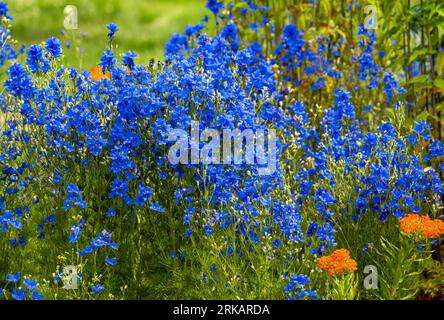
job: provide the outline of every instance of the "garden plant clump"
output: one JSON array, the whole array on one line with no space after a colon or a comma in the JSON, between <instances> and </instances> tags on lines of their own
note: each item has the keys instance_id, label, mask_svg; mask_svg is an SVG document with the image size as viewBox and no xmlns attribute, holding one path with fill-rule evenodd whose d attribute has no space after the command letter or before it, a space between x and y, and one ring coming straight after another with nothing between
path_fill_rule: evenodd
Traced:
<instances>
[{"instance_id":1,"label":"garden plant clump","mask_svg":"<svg viewBox=\"0 0 444 320\"><path fill-rule=\"evenodd\" d=\"M384 24L375 30L365 22L364 8L354 1L331 1L343 6L322 5L323 1L208 1L210 17L176 35L166 44L164 61L139 61L137 53L117 48L119 29L114 23L107 25L108 40L101 57L92 71L74 68L64 59L61 41L53 36L43 43L22 46L12 37L13 21L6 3L0 3L0 125L0 299L415 299L421 295L443 295L442 263L444 150L439 106L443 106L441 82L444 63L442 47L432 52L429 60L419 53L407 63L407 73L384 47L398 36ZM440 26L427 45L442 46L444 5L433 1L427 1L411 10L419 16L427 15ZM433 74L421 88L412 71L416 61L421 72ZM241 146L240 158L226 159L224 151L234 151ZM227 143L224 131L242 132ZM382 0L377 8L389 10Z\"/></svg>"}]
</instances>

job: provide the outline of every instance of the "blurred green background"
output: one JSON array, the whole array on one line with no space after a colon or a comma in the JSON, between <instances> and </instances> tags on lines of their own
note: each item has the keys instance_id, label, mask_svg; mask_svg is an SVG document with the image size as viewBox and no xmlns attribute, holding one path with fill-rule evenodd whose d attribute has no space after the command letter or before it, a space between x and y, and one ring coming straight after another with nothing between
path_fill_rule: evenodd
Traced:
<instances>
[{"instance_id":1,"label":"blurred green background","mask_svg":"<svg viewBox=\"0 0 444 320\"><path fill-rule=\"evenodd\" d=\"M116 36L117 53L123 53L130 49L139 55L137 62L146 64L151 58L162 60L164 46L174 32L182 32L187 25L199 23L202 18L212 13L205 9L206 0L6 0L13 16L13 37L21 43L31 44L41 42L52 36L57 36L65 45L68 41L71 45L69 49L64 46L65 62L71 66L89 69L99 62L102 51L107 47L107 33L106 24L113 22L117 24L120 30ZM64 9L68 5L76 6L78 13L78 29L68 31L62 36L63 23L65 18ZM82 37L82 32L86 32L86 37Z\"/></svg>"}]
</instances>

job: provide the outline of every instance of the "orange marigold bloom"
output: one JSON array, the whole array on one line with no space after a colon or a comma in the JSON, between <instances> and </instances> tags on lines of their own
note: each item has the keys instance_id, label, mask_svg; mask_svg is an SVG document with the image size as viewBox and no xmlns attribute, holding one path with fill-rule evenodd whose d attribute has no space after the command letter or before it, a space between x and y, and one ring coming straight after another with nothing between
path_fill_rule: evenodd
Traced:
<instances>
[{"instance_id":1,"label":"orange marigold bloom","mask_svg":"<svg viewBox=\"0 0 444 320\"><path fill-rule=\"evenodd\" d=\"M330 255L321 257L318 261L317 266L321 269L327 272L329 276L334 276L354 272L357 268L357 262L350 257L350 252L346 249L337 249Z\"/></svg>"},{"instance_id":2,"label":"orange marigold bloom","mask_svg":"<svg viewBox=\"0 0 444 320\"><path fill-rule=\"evenodd\" d=\"M444 222L438 219L430 219L427 215L427 218L424 217L422 224L421 231L423 236L427 238L439 238L443 233L444 235Z\"/></svg>"},{"instance_id":3,"label":"orange marigold bloom","mask_svg":"<svg viewBox=\"0 0 444 320\"><path fill-rule=\"evenodd\" d=\"M410 214L409 214L405 217L401 219L400 220L400 226L402 231L408 234L415 234L420 230L421 226L421 222L422 220L420 216L416 214L412 213Z\"/></svg>"},{"instance_id":4,"label":"orange marigold bloom","mask_svg":"<svg viewBox=\"0 0 444 320\"><path fill-rule=\"evenodd\" d=\"M92 80L97 81L101 80L102 79L106 79L110 80L111 79L111 75L109 71L106 71L104 74L102 67L100 66L94 66L91 71L90 76Z\"/></svg>"},{"instance_id":5,"label":"orange marigold bloom","mask_svg":"<svg viewBox=\"0 0 444 320\"><path fill-rule=\"evenodd\" d=\"M439 219L432 219L428 216L421 216L417 214L411 213L405 217L400 220L400 226L402 231L406 233L411 235L420 233L423 237L430 238L437 238L444 234L444 222Z\"/></svg>"}]
</instances>

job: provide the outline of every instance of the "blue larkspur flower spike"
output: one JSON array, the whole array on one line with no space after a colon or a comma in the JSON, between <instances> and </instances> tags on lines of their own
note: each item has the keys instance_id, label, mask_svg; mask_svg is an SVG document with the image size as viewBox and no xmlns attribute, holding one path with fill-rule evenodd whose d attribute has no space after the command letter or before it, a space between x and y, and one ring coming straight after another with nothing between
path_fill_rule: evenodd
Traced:
<instances>
[{"instance_id":1,"label":"blue larkspur flower spike","mask_svg":"<svg viewBox=\"0 0 444 320\"><path fill-rule=\"evenodd\" d=\"M31 45L28 49L26 53L27 55L27 59L26 61L27 65L33 74L34 73L40 72L47 73L50 69L50 65L48 60L46 59L44 50L43 49L40 45Z\"/></svg>"},{"instance_id":2,"label":"blue larkspur flower spike","mask_svg":"<svg viewBox=\"0 0 444 320\"><path fill-rule=\"evenodd\" d=\"M128 51L123 55L122 60L123 65L127 66L129 69L133 69L135 67L135 63L134 61L137 56L137 54L131 51Z\"/></svg>"},{"instance_id":3,"label":"blue larkspur flower spike","mask_svg":"<svg viewBox=\"0 0 444 320\"><path fill-rule=\"evenodd\" d=\"M14 62L8 70L9 78L6 80L4 85L14 97L19 98L23 98L27 100L31 99L35 93L35 86L31 76L30 76L22 65Z\"/></svg>"},{"instance_id":4,"label":"blue larkspur flower spike","mask_svg":"<svg viewBox=\"0 0 444 320\"><path fill-rule=\"evenodd\" d=\"M113 38L116 32L119 30L117 25L115 23L111 23L106 26L109 31L108 36L107 34L108 38Z\"/></svg>"},{"instance_id":5,"label":"blue larkspur flower spike","mask_svg":"<svg viewBox=\"0 0 444 320\"><path fill-rule=\"evenodd\" d=\"M112 70L116 63L116 59L112 50L107 50L102 53L101 61L98 66L104 67L103 68L105 71Z\"/></svg>"},{"instance_id":6,"label":"blue larkspur flower spike","mask_svg":"<svg viewBox=\"0 0 444 320\"><path fill-rule=\"evenodd\" d=\"M217 0L208 0L207 3L206 8L207 8L214 13L213 14L217 16L219 12L220 11L224 9L224 6L222 2Z\"/></svg>"},{"instance_id":7,"label":"blue larkspur flower spike","mask_svg":"<svg viewBox=\"0 0 444 320\"><path fill-rule=\"evenodd\" d=\"M1 18L5 17L10 20L14 20L13 19L12 17L8 15L9 10L10 11L7 5L8 4L4 2L0 2L0 21L1 19Z\"/></svg>"}]
</instances>

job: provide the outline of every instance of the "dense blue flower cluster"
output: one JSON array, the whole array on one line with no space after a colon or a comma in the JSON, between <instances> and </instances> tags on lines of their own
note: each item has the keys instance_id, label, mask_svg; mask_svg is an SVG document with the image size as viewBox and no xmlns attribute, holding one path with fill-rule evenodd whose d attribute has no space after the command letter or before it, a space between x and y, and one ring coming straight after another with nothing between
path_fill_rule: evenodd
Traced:
<instances>
[{"instance_id":1,"label":"dense blue flower cluster","mask_svg":"<svg viewBox=\"0 0 444 320\"><path fill-rule=\"evenodd\" d=\"M382 122L377 130L369 130L353 102L353 93L338 85L331 96L332 105L315 119L302 101L287 101L285 85L304 86L304 81L295 70L301 68L311 91L324 89L329 78L339 82L345 76L335 68L334 59L339 57L344 44L324 38L308 43L304 39L304 32L292 24L285 26L271 59L266 57L260 44L241 41L239 27L229 20L214 37L206 36L204 24L188 27L183 35L175 34L166 46L166 62L157 66L136 64L136 53L129 51L120 60L111 48L104 51L99 64L109 75L97 80L85 71L57 66L54 60L62 55L60 40L49 38L44 45L31 45L26 52L26 66L16 62L9 65L0 104L9 121L1 133L1 164L0 233L14 246L27 246L25 235L33 235L41 241L62 235L82 258L100 253L103 265L110 268L118 263L118 243L126 237L124 223L135 233L141 216L168 215L171 223L180 222L180 244L199 238L214 244L219 257L238 256L272 250L266 257L271 260L279 253L286 256L286 266L296 263L302 254L293 248L304 247L314 260L336 244L338 216L354 221L367 214L375 214L382 223L390 216L401 218L408 212L418 212L440 202L444 188L437 171L423 165L444 155L443 143L432 139L429 125L421 120L406 136L390 122ZM278 130L276 172L261 176L257 166L246 163L226 165L173 164L168 161L169 131L176 128L187 130L192 121L199 121L199 135L206 129ZM360 65L355 76L371 90L383 84L387 104L394 105L403 92L392 73L385 72L374 60L375 35L360 26L358 36L363 38L358 45L354 59ZM284 289L290 298L316 298L317 292L309 288L311 281L306 275L292 275ZM14 289L13 298L40 298L35 282L25 279L27 291ZM345 177L353 178L355 189L346 200L336 191L346 184ZM0 68L7 61L15 58L15 50L0 45ZM225 8L219 1L208 1L208 7L216 16ZM106 289L103 284L95 284L91 291L97 295ZM110 24L108 37L112 39L118 30L116 24ZM419 155L414 148L425 141L429 143ZM8 275L8 282L17 283L21 277ZM0 2L0 17L9 11ZM267 11L250 3L248 9ZM293 153L289 161L281 156L286 153ZM51 210L42 213L43 201ZM284 74L276 73L274 65L279 66ZM7 98L10 103L5 108L1 101ZM186 260L187 252L181 252L181 260ZM326 57L332 47L334 58ZM0 28L0 44L5 30ZM175 250L172 259L178 260Z\"/></svg>"},{"instance_id":2,"label":"dense blue flower cluster","mask_svg":"<svg viewBox=\"0 0 444 320\"><path fill-rule=\"evenodd\" d=\"M301 202L309 202L312 198L318 213L326 223L327 229L322 232L318 225L312 224L307 232L309 236L316 235L322 242L318 250L319 255L334 243L334 229L335 213L350 212L350 219L355 220L368 212L379 215L379 220L384 222L390 214L400 219L408 212L417 212L441 201L440 195L444 195L444 188L437 171L432 168L425 169L421 164L432 159L436 155L442 154L442 143L434 140L429 147L430 152L425 154L423 158L407 148L407 142L412 140L411 136L401 136L390 122L381 123L377 132L363 132L361 123L355 118L354 107L351 103L349 93L342 90L336 90L334 99L335 105L325 111L325 116L322 123L322 135L312 129L308 121L303 126L295 128L307 139L296 142L307 151L301 160L305 162L313 161L313 167L298 172L295 178L299 185ZM349 203L341 203L341 207L338 206L332 192L344 183L343 176L350 175L356 184L354 196L350 198ZM415 141L426 141L431 139L430 128L425 122L418 122L413 130ZM342 165L341 172L332 172L331 162ZM330 191L320 188L313 188L313 184L329 186ZM316 144L308 144L315 140Z\"/></svg>"}]
</instances>

